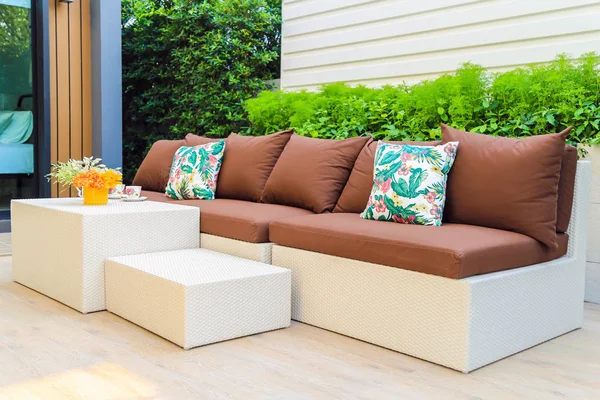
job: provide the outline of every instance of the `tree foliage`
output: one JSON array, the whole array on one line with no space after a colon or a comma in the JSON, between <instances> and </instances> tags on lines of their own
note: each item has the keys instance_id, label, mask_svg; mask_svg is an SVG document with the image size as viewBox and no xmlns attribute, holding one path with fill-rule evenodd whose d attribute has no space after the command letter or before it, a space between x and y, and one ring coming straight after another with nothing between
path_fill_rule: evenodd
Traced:
<instances>
[{"instance_id":1,"label":"tree foliage","mask_svg":"<svg viewBox=\"0 0 600 400\"><path fill-rule=\"evenodd\" d=\"M31 46L30 13L29 9L22 7L4 5L0 4L0 92L4 97L4 106L12 109L16 107L17 98L21 95L31 93Z\"/></svg>"},{"instance_id":2,"label":"tree foliage","mask_svg":"<svg viewBox=\"0 0 600 400\"><path fill-rule=\"evenodd\" d=\"M20 57L25 53L29 52L30 48L30 39L31 35L29 17L29 9L21 7L0 5L0 51L3 55L16 58Z\"/></svg>"},{"instance_id":3,"label":"tree foliage","mask_svg":"<svg viewBox=\"0 0 600 400\"><path fill-rule=\"evenodd\" d=\"M123 0L122 5L123 72L124 162L125 179L130 181L144 154L155 140L182 138L187 132L216 137L222 137L233 131L238 131L248 125L243 105L245 100L270 87L268 81L279 76L279 41L281 21L281 8L279 0Z\"/></svg>"}]
</instances>

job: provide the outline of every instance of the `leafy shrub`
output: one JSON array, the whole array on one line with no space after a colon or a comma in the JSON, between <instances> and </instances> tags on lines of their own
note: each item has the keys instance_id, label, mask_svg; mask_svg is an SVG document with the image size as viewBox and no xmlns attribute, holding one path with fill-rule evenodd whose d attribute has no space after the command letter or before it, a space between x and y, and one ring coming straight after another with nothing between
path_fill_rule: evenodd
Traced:
<instances>
[{"instance_id":1,"label":"leafy shrub","mask_svg":"<svg viewBox=\"0 0 600 400\"><path fill-rule=\"evenodd\" d=\"M315 137L339 139L368 134L378 139L393 140L429 140L440 138L440 121L470 131L500 136L519 137L560 131L570 125L575 127L569 139L571 143L600 144L599 126L600 122L600 58L593 52L577 60L571 60L565 55L560 55L551 63L531 66L493 75L480 66L468 63L462 65L455 73L412 85L388 86L380 88L350 87L343 84L327 84L318 92L262 92L257 98L246 101L245 106L251 126L249 130L250 134L264 134L293 127L298 134Z\"/></svg>"},{"instance_id":2,"label":"leafy shrub","mask_svg":"<svg viewBox=\"0 0 600 400\"><path fill-rule=\"evenodd\" d=\"M221 137L248 125L243 105L245 100L270 87L267 82L279 76L279 41L281 21L281 2L273 0L122 0L123 117L124 165L125 180L130 182L145 153L154 141L167 138L174 139L181 138L188 132L217 137Z\"/></svg>"}]
</instances>

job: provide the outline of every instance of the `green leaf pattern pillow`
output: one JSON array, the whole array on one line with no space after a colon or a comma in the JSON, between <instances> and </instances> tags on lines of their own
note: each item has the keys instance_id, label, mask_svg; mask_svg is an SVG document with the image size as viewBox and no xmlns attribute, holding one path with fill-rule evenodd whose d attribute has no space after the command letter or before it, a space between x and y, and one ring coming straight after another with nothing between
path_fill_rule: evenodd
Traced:
<instances>
[{"instance_id":1,"label":"green leaf pattern pillow","mask_svg":"<svg viewBox=\"0 0 600 400\"><path fill-rule=\"evenodd\" d=\"M386 143L379 141L376 150L374 170L374 182L368 204L361 217L366 219L392 221L401 223L440 226L442 222L443 209L445 204L447 175L453 165L458 147L458 142L451 142L437 146L417 146Z\"/></svg>"},{"instance_id":2,"label":"green leaf pattern pillow","mask_svg":"<svg viewBox=\"0 0 600 400\"><path fill-rule=\"evenodd\" d=\"M215 194L218 176L222 163L225 146L225 140L218 141L196 146L184 146L179 148L175 153L165 193L165 195L171 198L180 200L193 199L198 199L211 200L215 198Z\"/></svg>"}]
</instances>

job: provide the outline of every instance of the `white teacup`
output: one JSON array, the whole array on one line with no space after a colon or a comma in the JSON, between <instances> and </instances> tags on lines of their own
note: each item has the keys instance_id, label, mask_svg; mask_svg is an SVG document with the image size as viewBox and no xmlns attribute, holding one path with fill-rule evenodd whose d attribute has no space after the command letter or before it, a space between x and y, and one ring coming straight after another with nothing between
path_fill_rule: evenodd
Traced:
<instances>
[{"instance_id":1,"label":"white teacup","mask_svg":"<svg viewBox=\"0 0 600 400\"><path fill-rule=\"evenodd\" d=\"M124 193L126 186L127 185L121 184L117 184L115 187L109 190L109 195L113 197L121 197Z\"/></svg>"},{"instance_id":2,"label":"white teacup","mask_svg":"<svg viewBox=\"0 0 600 400\"><path fill-rule=\"evenodd\" d=\"M128 199L136 199L140 197L142 187L140 186L126 186L125 191L125 195L126 195Z\"/></svg>"}]
</instances>

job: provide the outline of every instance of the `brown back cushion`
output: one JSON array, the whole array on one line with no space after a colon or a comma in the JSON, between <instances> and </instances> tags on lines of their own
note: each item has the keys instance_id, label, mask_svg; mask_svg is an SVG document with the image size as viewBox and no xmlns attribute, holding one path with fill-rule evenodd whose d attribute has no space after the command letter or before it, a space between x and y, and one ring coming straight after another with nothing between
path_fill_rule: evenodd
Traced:
<instances>
[{"instance_id":1,"label":"brown back cushion","mask_svg":"<svg viewBox=\"0 0 600 400\"><path fill-rule=\"evenodd\" d=\"M141 186L146 190L164 192L168 179L174 155L178 148L186 145L184 140L160 140L154 143L140 166L133 180L133 185Z\"/></svg>"},{"instance_id":2,"label":"brown back cushion","mask_svg":"<svg viewBox=\"0 0 600 400\"><path fill-rule=\"evenodd\" d=\"M574 192L575 178L577 166L577 148L572 146L567 145L562 159L562 164L558 189L557 214L557 232L563 233L567 231L570 221L574 196Z\"/></svg>"},{"instance_id":3,"label":"brown back cushion","mask_svg":"<svg viewBox=\"0 0 600 400\"><path fill-rule=\"evenodd\" d=\"M456 159L448 177L446 206L444 212L445 221L451 222L478 225L507 230L525 234L545 244L552 249L558 249L556 229L558 192L558 185L566 138L571 128L559 133L529 137L520 139L497 137L460 131L442 124L442 142L459 141Z\"/></svg>"},{"instance_id":4,"label":"brown back cushion","mask_svg":"<svg viewBox=\"0 0 600 400\"><path fill-rule=\"evenodd\" d=\"M310 210L316 213L331 211L334 207L346 183L358 154L370 138L360 137L342 140L333 140L309 138L293 134L290 139L275 166L266 184L261 198L262 202L287 205Z\"/></svg>"},{"instance_id":5,"label":"brown back cushion","mask_svg":"<svg viewBox=\"0 0 600 400\"><path fill-rule=\"evenodd\" d=\"M222 139L219 138L210 138L193 134L192 133L188 133L185 137L185 146L192 146L203 145L212 142L217 141Z\"/></svg>"},{"instance_id":6,"label":"brown back cushion","mask_svg":"<svg viewBox=\"0 0 600 400\"><path fill-rule=\"evenodd\" d=\"M284 131L269 135L256 137L248 136L242 136L232 133L226 140L225 152L221 169L219 175L216 193L217 198L226 198L258 202L268 178L279 157L290 138L292 131Z\"/></svg>"},{"instance_id":7,"label":"brown back cushion","mask_svg":"<svg viewBox=\"0 0 600 400\"><path fill-rule=\"evenodd\" d=\"M188 134L185 139L179 140L160 140L154 143L139 168L133 180L133 185L140 186L145 190L164 192L166 187L175 152L182 146L191 146L205 144L217 140L203 137L191 134Z\"/></svg>"},{"instance_id":8,"label":"brown back cushion","mask_svg":"<svg viewBox=\"0 0 600 400\"><path fill-rule=\"evenodd\" d=\"M366 207L373 185L373 179L374 159L378 141L370 140L364 147L357 158L349 178L335 207L333 212L344 213L362 213ZM390 141L386 143L434 146L441 144L441 141L416 142L410 141Z\"/></svg>"}]
</instances>

